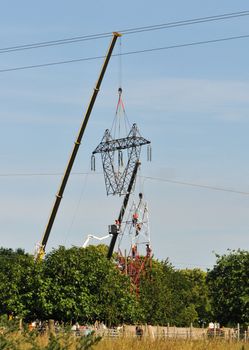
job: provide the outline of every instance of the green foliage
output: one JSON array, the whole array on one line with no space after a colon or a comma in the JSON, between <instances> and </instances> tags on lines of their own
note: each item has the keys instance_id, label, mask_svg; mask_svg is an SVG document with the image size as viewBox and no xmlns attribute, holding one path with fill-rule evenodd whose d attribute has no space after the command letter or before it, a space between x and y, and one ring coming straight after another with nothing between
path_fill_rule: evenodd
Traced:
<instances>
[{"instance_id":1,"label":"green foliage","mask_svg":"<svg viewBox=\"0 0 249 350\"><path fill-rule=\"evenodd\" d=\"M0 248L0 314L14 315L25 316L29 312L27 302L31 297L32 299L33 289L34 263L33 258L29 254L25 254L21 249L16 250Z\"/></svg>"},{"instance_id":2,"label":"green foliage","mask_svg":"<svg viewBox=\"0 0 249 350\"><path fill-rule=\"evenodd\" d=\"M141 279L139 299L131 291L129 277L122 274L117 268L114 259L110 261L106 258L107 246L101 245L84 248L74 247L67 249L61 246L47 255L44 261L34 262L33 256L26 254L22 249L16 250L0 248L0 314L22 318L26 321L55 319L67 323L78 321L80 323L93 323L97 320L102 321L108 325L143 323L163 325L189 326L191 322L197 325L210 320L211 308L209 298L209 292L212 299L212 310L217 320L225 325L231 322L249 323L249 289L248 285L249 263L248 253L242 251L232 252L228 255L218 257L217 263L213 270L208 272L206 284L206 273L198 269L188 270L177 270L167 261L158 261L153 259L151 269L148 265ZM5 321L0 318L0 327Z\"/></svg>"},{"instance_id":3,"label":"green foliage","mask_svg":"<svg viewBox=\"0 0 249 350\"><path fill-rule=\"evenodd\" d=\"M187 270L181 271L175 270L167 260L161 262L153 260L153 266L151 271L150 278L144 277L141 282L140 304L143 309L144 322L152 324L164 325L168 323L178 326L189 326L191 322L198 324L198 318L207 316L209 305L207 294L207 289L205 285L205 274L199 270Z\"/></svg>"},{"instance_id":4,"label":"green foliage","mask_svg":"<svg viewBox=\"0 0 249 350\"><path fill-rule=\"evenodd\" d=\"M227 255L217 256L216 264L212 270L208 272L207 279L212 302L212 307L215 319L223 325L235 324L240 323L249 325L249 252L241 250L236 251L230 251Z\"/></svg>"},{"instance_id":5,"label":"green foliage","mask_svg":"<svg viewBox=\"0 0 249 350\"><path fill-rule=\"evenodd\" d=\"M66 321L77 320L84 323L88 322L92 323L96 320L103 321L109 324L116 324L124 322L134 322L136 319L136 299L129 291L130 287L128 278L121 274L113 263L107 259L103 247L90 246L84 249L76 247L69 249L62 247L51 252L46 258L44 264L44 280L49 287L47 291L47 299L52 306L49 317L54 319Z\"/></svg>"},{"instance_id":6,"label":"green foliage","mask_svg":"<svg viewBox=\"0 0 249 350\"><path fill-rule=\"evenodd\" d=\"M189 307L188 305L187 314L192 309L194 315L194 310L197 317L198 315L198 321L196 317L190 322L195 322L195 325L207 324L211 318L211 307L207 284L206 283L206 272L196 268L192 269L181 270L180 272L186 280L188 292L188 296L187 296Z\"/></svg>"},{"instance_id":7,"label":"green foliage","mask_svg":"<svg viewBox=\"0 0 249 350\"><path fill-rule=\"evenodd\" d=\"M150 273L144 276L141 281L140 292L140 304L143 310L143 314L144 318L143 321L149 324L166 324L171 320L172 308L172 290L170 286L170 276L173 272L172 268L167 262L161 263L155 260L152 267Z\"/></svg>"}]
</instances>

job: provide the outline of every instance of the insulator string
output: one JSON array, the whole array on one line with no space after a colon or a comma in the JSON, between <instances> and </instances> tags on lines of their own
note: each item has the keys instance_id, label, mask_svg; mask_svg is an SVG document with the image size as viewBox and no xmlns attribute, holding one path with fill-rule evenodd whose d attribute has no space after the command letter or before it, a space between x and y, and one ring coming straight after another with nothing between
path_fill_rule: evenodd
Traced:
<instances>
[{"instance_id":1,"label":"insulator string","mask_svg":"<svg viewBox=\"0 0 249 350\"><path fill-rule=\"evenodd\" d=\"M147 161L150 161L151 163L152 159L152 149L150 143L147 147Z\"/></svg>"},{"instance_id":2,"label":"insulator string","mask_svg":"<svg viewBox=\"0 0 249 350\"><path fill-rule=\"evenodd\" d=\"M96 170L95 163L95 158L94 153L91 157L91 171L95 171Z\"/></svg>"}]
</instances>

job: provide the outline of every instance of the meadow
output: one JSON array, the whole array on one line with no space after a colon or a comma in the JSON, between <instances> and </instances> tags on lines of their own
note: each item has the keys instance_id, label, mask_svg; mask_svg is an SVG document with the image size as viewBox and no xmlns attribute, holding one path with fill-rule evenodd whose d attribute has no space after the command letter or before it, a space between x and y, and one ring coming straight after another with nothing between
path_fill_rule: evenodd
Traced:
<instances>
[{"instance_id":1,"label":"meadow","mask_svg":"<svg viewBox=\"0 0 249 350\"><path fill-rule=\"evenodd\" d=\"M133 339L102 339L97 345L92 348L95 350L128 350L132 349L141 350L249 350L249 343L247 344L239 342L231 342L216 340L197 340L193 341L181 340L158 340L152 341L148 339L141 340Z\"/></svg>"},{"instance_id":2,"label":"meadow","mask_svg":"<svg viewBox=\"0 0 249 350\"><path fill-rule=\"evenodd\" d=\"M110 338L102 338L102 339L90 336L84 337L77 337L69 333L65 333L56 336L40 335L30 332L9 332L5 334L0 334L0 349L11 350L91 350L132 350L130 349L139 350L249 350L249 343L223 340L219 339L214 339L210 340L206 339L200 340L182 340L176 339L156 340L152 340L146 337L142 340L132 337Z\"/></svg>"}]
</instances>

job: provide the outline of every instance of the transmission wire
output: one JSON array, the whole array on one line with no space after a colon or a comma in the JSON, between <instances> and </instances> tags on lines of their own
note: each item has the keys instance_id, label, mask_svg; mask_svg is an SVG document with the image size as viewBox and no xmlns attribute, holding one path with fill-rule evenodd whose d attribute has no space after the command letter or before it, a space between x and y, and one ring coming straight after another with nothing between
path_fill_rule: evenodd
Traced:
<instances>
[{"instance_id":1,"label":"transmission wire","mask_svg":"<svg viewBox=\"0 0 249 350\"><path fill-rule=\"evenodd\" d=\"M172 180L164 178L149 176L143 176L145 175L141 176L144 180L151 180L160 182L164 182L186 186L189 186L193 187L206 189L231 193L249 196L249 192L240 190L232 189L224 187L201 184L192 182L182 181ZM0 178L9 177L21 177L52 176L60 176L64 174L57 172L53 173L0 173ZM70 174L74 176L83 175L103 175L103 173L101 172L94 172L96 173L88 172L73 172Z\"/></svg>"},{"instance_id":2,"label":"transmission wire","mask_svg":"<svg viewBox=\"0 0 249 350\"><path fill-rule=\"evenodd\" d=\"M140 27L131 28L117 31L125 35L130 34L134 34L149 31L158 30L189 25L197 24L216 21L235 18L241 17L249 15L249 10L244 10L246 11L242 11L204 17L195 18L191 19L177 21ZM2 48L0 48L0 54L5 53L19 51L23 50L40 48L61 45L69 44L77 42L93 40L100 39L112 36L114 32L102 32L104 33L93 34L73 37L61 39L39 42L29 44L19 45Z\"/></svg>"},{"instance_id":3,"label":"transmission wire","mask_svg":"<svg viewBox=\"0 0 249 350\"><path fill-rule=\"evenodd\" d=\"M151 48L139 50L130 51L122 53L122 56L125 56L144 53L160 51L186 47L190 47L207 44L223 42L234 40L249 38L249 34L244 35L234 36L228 37L199 41L173 45L161 47ZM52 66L72 63L88 61L96 60L105 58L105 56L93 56L87 57L82 58L51 62L47 63L33 65L14 67L12 68L0 69L0 73L23 70L39 68ZM118 57L120 54L113 54L112 57Z\"/></svg>"}]
</instances>

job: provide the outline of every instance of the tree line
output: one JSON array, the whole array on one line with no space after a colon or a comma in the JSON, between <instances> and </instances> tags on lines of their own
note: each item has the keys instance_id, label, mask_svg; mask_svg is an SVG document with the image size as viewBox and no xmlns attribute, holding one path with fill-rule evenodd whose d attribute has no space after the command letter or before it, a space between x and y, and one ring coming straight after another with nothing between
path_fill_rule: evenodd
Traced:
<instances>
[{"instance_id":1,"label":"tree line","mask_svg":"<svg viewBox=\"0 0 249 350\"><path fill-rule=\"evenodd\" d=\"M206 272L199 269L176 269L168 260L160 261L153 258L151 267L147 266L147 270L141 277L139 295L132 292L129 277L119 271L115 263L115 255L112 261L106 258L107 246L101 245L84 248L74 247L67 249L62 246L49 252L43 261L35 262L34 257L21 249L14 250L0 247L0 314L22 318L26 321L54 319L58 321L86 323L103 322L108 325L144 323L155 325L163 325L188 326L192 323L197 326L205 326L211 321L215 321L225 326L240 323L245 325L249 324L249 252L241 250L231 251L224 255L218 257L213 269Z\"/></svg>"}]
</instances>

